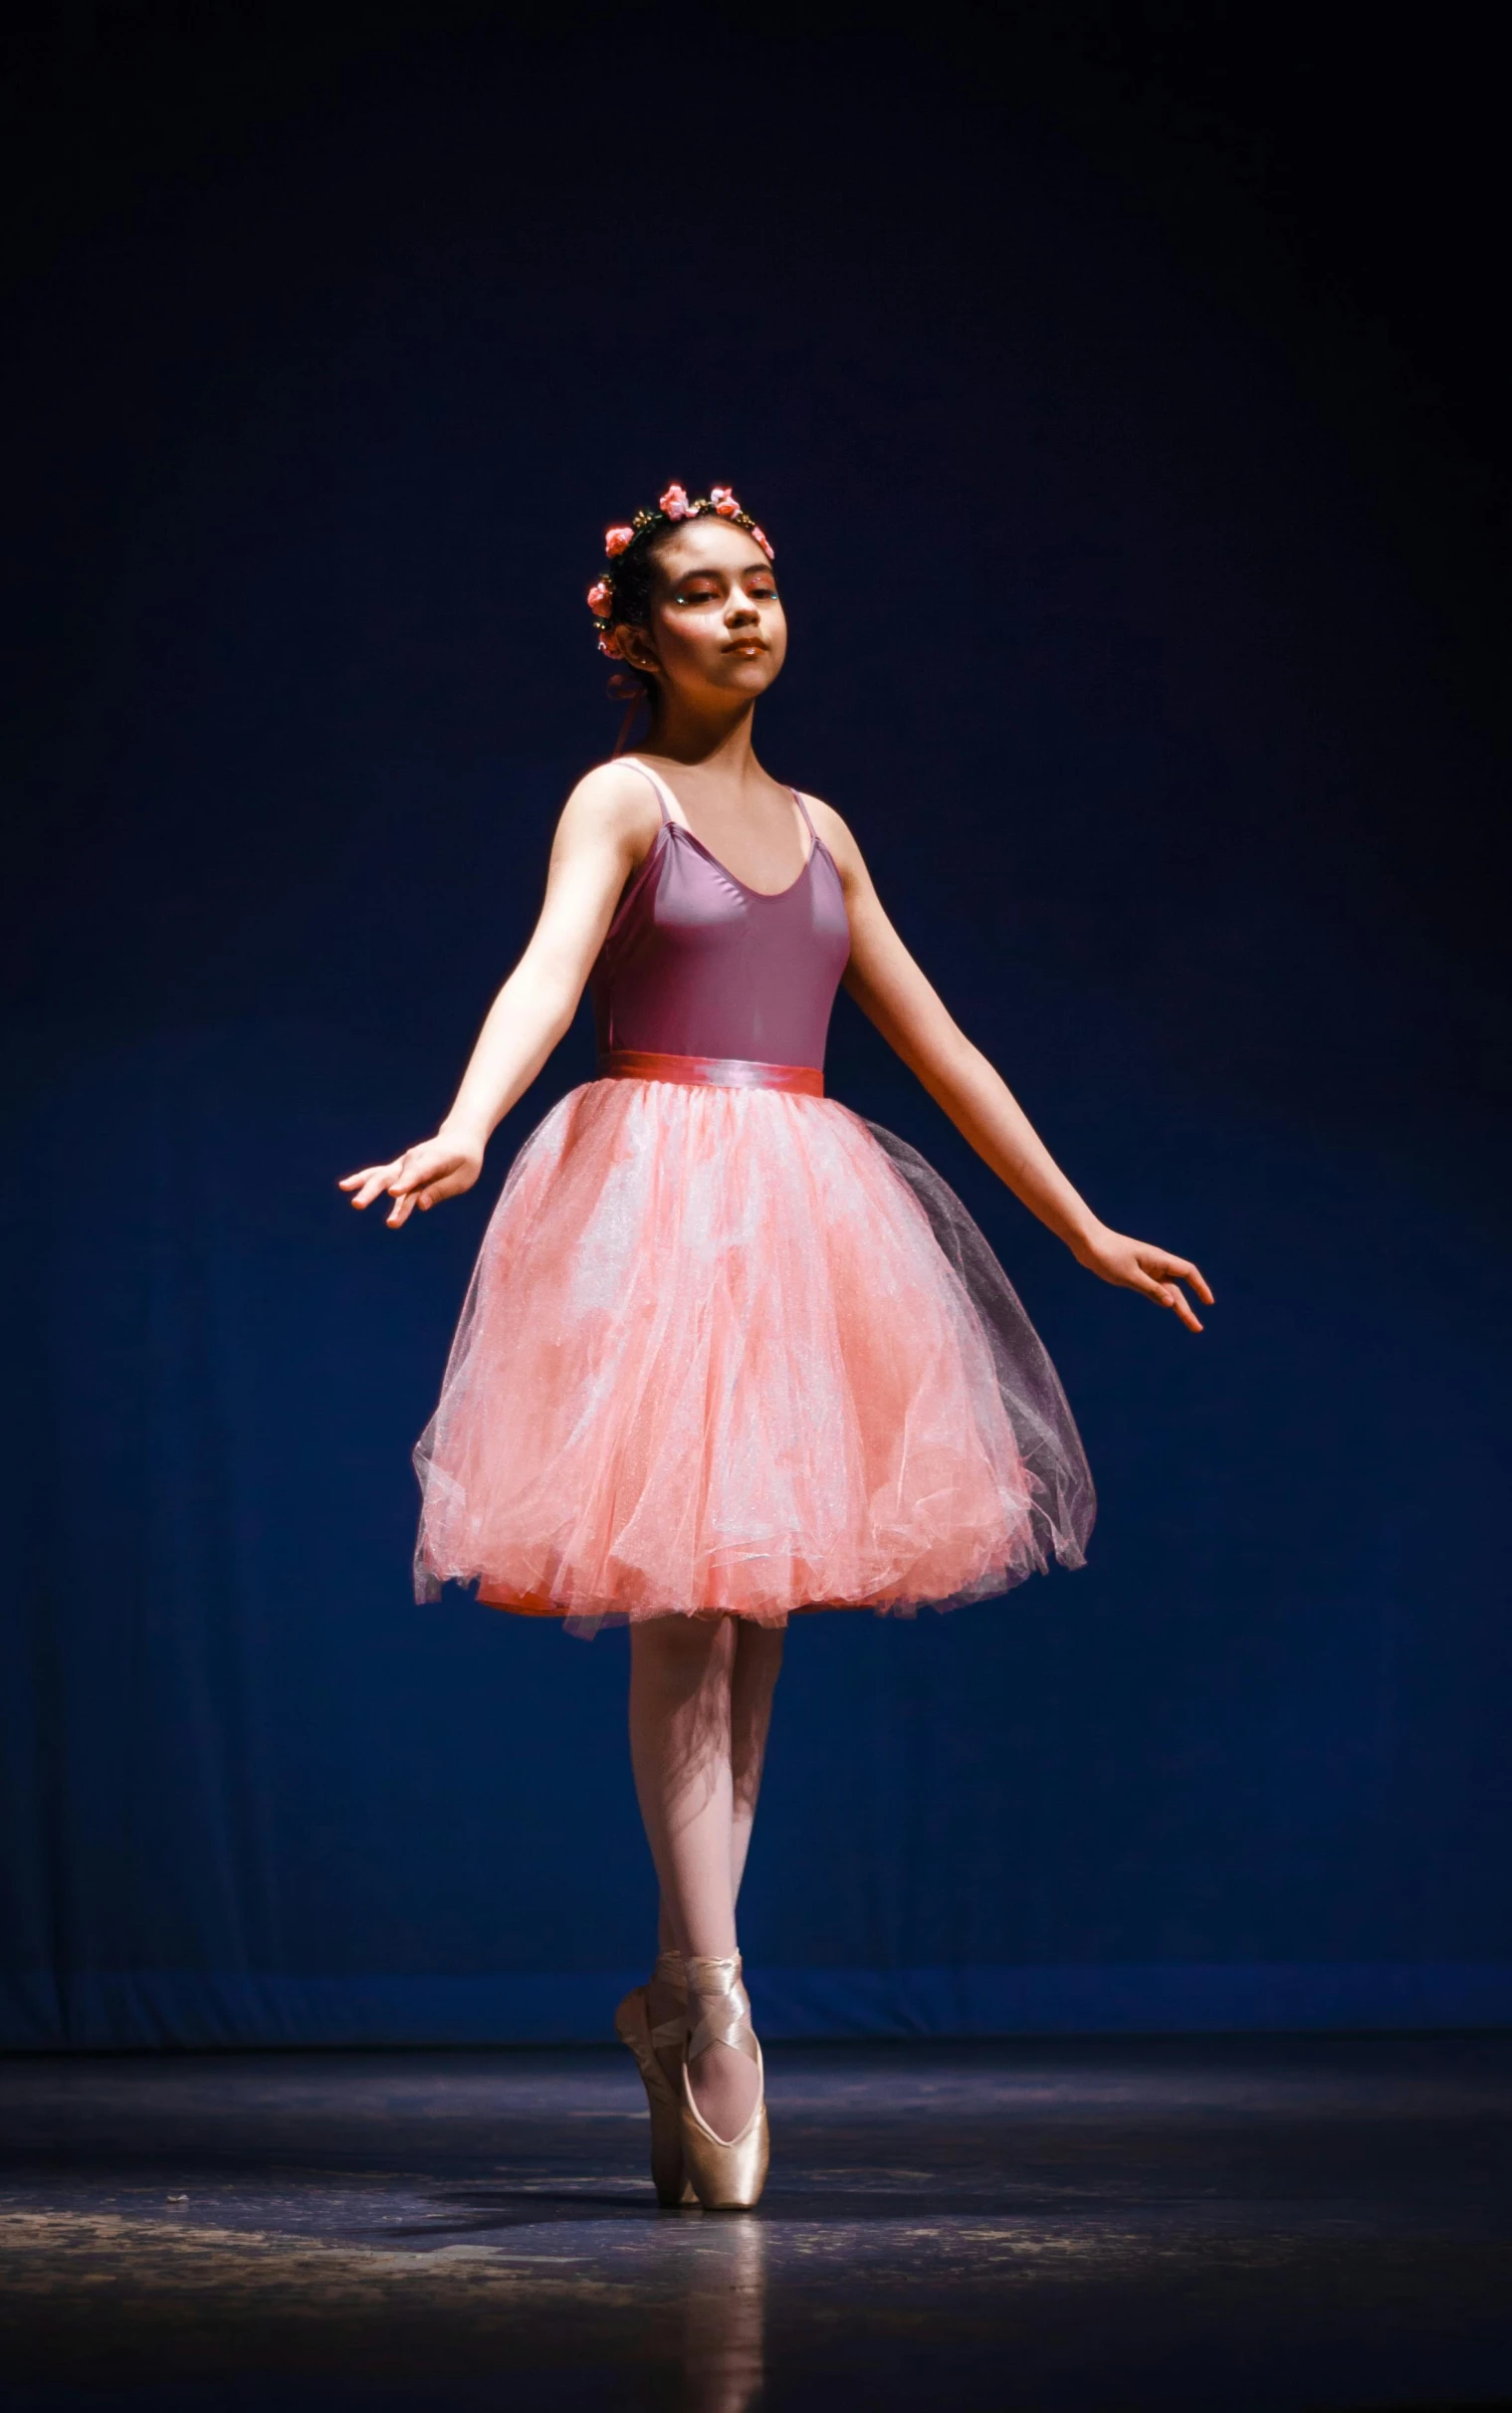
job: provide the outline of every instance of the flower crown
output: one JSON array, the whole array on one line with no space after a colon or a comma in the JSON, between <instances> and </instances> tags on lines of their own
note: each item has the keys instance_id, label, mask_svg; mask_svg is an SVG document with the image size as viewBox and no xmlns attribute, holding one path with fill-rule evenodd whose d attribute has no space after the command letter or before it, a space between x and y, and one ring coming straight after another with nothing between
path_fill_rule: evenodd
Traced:
<instances>
[{"instance_id":1,"label":"flower crown","mask_svg":"<svg viewBox=\"0 0 1512 2413\"><path fill-rule=\"evenodd\" d=\"M663 493L655 509L637 511L630 525L611 526L605 533L605 557L612 562L635 543L657 528L707 515L718 516L749 533L771 560L774 556L773 548L763 532L744 510L729 487L715 485L707 498L690 499L682 485L673 484ZM606 572L589 588L586 600L598 626L598 651L611 658L623 658L611 627L616 586L612 573Z\"/></svg>"}]
</instances>

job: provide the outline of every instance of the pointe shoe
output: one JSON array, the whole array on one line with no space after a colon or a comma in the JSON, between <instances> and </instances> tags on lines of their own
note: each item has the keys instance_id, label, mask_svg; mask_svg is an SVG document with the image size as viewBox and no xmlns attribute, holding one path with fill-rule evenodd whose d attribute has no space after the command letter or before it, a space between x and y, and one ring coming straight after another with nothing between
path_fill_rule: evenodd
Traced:
<instances>
[{"instance_id":1,"label":"pointe shoe","mask_svg":"<svg viewBox=\"0 0 1512 2413\"><path fill-rule=\"evenodd\" d=\"M634 1989L620 2002L615 2015L615 2032L636 2059L647 2094L651 2124L651 2174L658 2203L667 2209L698 2202L685 2170L679 2100L657 2057L658 2050L681 2051L687 2035L686 2009L674 2020L651 2026L646 1985ZM658 1954L654 1976L680 1996L686 2007L687 1989L682 1956L675 1951Z\"/></svg>"},{"instance_id":2,"label":"pointe shoe","mask_svg":"<svg viewBox=\"0 0 1512 2413\"><path fill-rule=\"evenodd\" d=\"M741 1956L727 1957L686 1957L684 1968L689 1989L706 2002L717 1998L686 2040L682 2066L681 2140L685 2166L698 2202L709 2211L750 2210L759 2201L770 2157L761 2050L752 2028L749 1999L741 1979ZM689 2081L689 2064L715 2042L745 2053L756 2066L759 2089L756 2105L737 2138L721 2139L698 2111Z\"/></svg>"}]
</instances>

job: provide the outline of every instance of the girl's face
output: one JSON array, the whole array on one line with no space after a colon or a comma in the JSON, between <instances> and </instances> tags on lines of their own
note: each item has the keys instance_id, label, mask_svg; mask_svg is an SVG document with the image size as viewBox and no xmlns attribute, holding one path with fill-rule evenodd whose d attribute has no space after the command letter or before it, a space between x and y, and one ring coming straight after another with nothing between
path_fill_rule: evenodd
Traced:
<instances>
[{"instance_id":1,"label":"girl's face","mask_svg":"<svg viewBox=\"0 0 1512 2413\"><path fill-rule=\"evenodd\" d=\"M653 556L650 630L625 632L623 640L629 658L660 669L665 683L694 703L759 697L775 679L786 654L786 623L771 564L750 534L710 514L679 526L659 544Z\"/></svg>"}]
</instances>

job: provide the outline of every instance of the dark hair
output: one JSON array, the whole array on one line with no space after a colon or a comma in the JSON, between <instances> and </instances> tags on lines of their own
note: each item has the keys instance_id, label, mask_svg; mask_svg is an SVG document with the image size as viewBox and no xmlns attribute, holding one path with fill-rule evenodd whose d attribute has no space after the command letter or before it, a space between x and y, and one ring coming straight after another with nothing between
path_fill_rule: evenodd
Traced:
<instances>
[{"instance_id":1,"label":"dark hair","mask_svg":"<svg viewBox=\"0 0 1512 2413\"><path fill-rule=\"evenodd\" d=\"M638 529L630 545L615 559L612 565L612 615L605 627L626 624L645 629L650 625L654 557L659 543L682 524L658 515L645 526ZM629 661L622 661L617 679L629 678L639 683L648 702L655 695L655 678ZM624 689L611 680L611 693L623 699Z\"/></svg>"}]
</instances>

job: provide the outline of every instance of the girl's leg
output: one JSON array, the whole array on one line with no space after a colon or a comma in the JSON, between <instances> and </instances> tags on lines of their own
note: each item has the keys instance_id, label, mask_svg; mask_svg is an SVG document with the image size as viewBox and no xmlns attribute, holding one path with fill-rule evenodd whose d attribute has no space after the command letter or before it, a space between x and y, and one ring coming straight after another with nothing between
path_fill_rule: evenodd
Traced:
<instances>
[{"instance_id":1,"label":"girl's leg","mask_svg":"<svg viewBox=\"0 0 1512 2413\"><path fill-rule=\"evenodd\" d=\"M735 1794L732 1760L732 1688L738 1642L735 1619L673 1617L636 1625L631 1634L630 1734L632 1764L640 1807L676 1948L688 1956L729 1956L737 1950L735 1919ZM701 2113L718 2135L735 2136L746 2123L756 2096L756 2070L744 2055L714 2044L691 2067L690 2082ZM689 2016L696 2023L701 2013L697 1996L690 1990Z\"/></svg>"},{"instance_id":2,"label":"girl's leg","mask_svg":"<svg viewBox=\"0 0 1512 2413\"><path fill-rule=\"evenodd\" d=\"M784 1629L759 1627L748 1621L739 1621L731 1692L733 1807L732 1864L733 1893L739 1899L760 1786L774 1687L781 1664Z\"/></svg>"},{"instance_id":3,"label":"girl's leg","mask_svg":"<svg viewBox=\"0 0 1512 2413\"><path fill-rule=\"evenodd\" d=\"M733 1811L732 1850L732 1884L737 1903L743 1880L760 1785L775 1681L780 1669L784 1637L783 1629L759 1627L748 1621L732 1621L738 1627L731 1684L731 1743ZM664 1895L659 1902L657 1951L679 1949ZM659 2006L656 2017L671 2017L670 2009Z\"/></svg>"}]
</instances>

